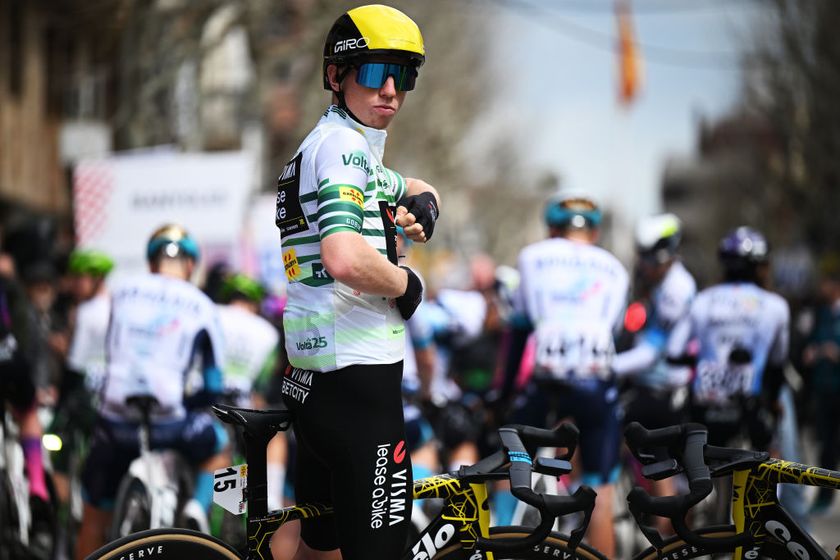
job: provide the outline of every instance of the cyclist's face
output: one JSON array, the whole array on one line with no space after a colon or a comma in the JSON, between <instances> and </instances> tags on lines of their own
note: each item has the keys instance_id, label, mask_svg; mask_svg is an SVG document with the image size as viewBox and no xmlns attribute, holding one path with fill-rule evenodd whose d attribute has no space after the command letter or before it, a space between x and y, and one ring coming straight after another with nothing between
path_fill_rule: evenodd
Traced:
<instances>
[{"instance_id":1,"label":"cyclist's face","mask_svg":"<svg viewBox=\"0 0 840 560\"><path fill-rule=\"evenodd\" d=\"M381 87L377 89L364 87L356 83L356 69L352 68L347 74L340 86L345 98L345 103L350 110L364 125L378 129L386 129L399 110L405 98L406 91L397 91L394 82L394 78L389 76ZM337 73L337 68L331 65L328 69L328 74L334 90L338 88L338 84L335 80Z\"/></svg>"}]
</instances>

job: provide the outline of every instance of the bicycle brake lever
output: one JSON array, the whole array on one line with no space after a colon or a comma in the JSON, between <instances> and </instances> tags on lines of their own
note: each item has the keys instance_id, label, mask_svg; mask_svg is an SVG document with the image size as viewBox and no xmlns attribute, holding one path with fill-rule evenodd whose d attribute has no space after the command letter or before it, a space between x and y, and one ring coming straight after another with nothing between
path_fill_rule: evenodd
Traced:
<instances>
[{"instance_id":1,"label":"bicycle brake lever","mask_svg":"<svg viewBox=\"0 0 840 560\"><path fill-rule=\"evenodd\" d=\"M569 473L572 471L572 467L569 461L554 458L538 457L533 467L533 470L539 473L559 477Z\"/></svg>"},{"instance_id":2,"label":"bicycle brake lever","mask_svg":"<svg viewBox=\"0 0 840 560\"><path fill-rule=\"evenodd\" d=\"M675 459L672 458L650 464L646 464L642 466L641 473L645 478L653 480L662 480L678 474L683 470Z\"/></svg>"}]
</instances>

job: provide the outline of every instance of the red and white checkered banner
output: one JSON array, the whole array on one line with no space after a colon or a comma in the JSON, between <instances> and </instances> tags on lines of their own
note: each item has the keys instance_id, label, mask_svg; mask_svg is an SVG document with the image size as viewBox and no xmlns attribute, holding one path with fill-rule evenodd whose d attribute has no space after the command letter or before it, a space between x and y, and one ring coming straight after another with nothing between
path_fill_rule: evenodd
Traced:
<instances>
[{"instance_id":1,"label":"red and white checkered banner","mask_svg":"<svg viewBox=\"0 0 840 560\"><path fill-rule=\"evenodd\" d=\"M107 161L91 161L79 164L75 170L73 180L73 195L74 221L77 245L86 246L102 232L106 225L108 216L107 210L114 185L114 177L111 164Z\"/></svg>"}]
</instances>

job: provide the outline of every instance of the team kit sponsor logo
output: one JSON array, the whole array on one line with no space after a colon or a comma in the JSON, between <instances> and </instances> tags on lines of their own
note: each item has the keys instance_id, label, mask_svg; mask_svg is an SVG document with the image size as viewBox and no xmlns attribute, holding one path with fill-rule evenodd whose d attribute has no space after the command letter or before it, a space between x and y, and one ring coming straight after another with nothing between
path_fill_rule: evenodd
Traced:
<instances>
[{"instance_id":1,"label":"team kit sponsor logo","mask_svg":"<svg viewBox=\"0 0 840 560\"><path fill-rule=\"evenodd\" d=\"M371 175L371 169L365 153L361 151L356 151L346 154L342 154L342 161L344 165L356 168L364 171L367 175Z\"/></svg>"},{"instance_id":2,"label":"team kit sponsor logo","mask_svg":"<svg viewBox=\"0 0 840 560\"><path fill-rule=\"evenodd\" d=\"M312 371L299 368L289 367L284 378L281 389L281 393L303 404L309 395L311 390L311 386L314 372Z\"/></svg>"},{"instance_id":3,"label":"team kit sponsor logo","mask_svg":"<svg viewBox=\"0 0 840 560\"><path fill-rule=\"evenodd\" d=\"M164 553L164 545L144 547L130 552L119 557L119 560L137 560L162 556Z\"/></svg>"},{"instance_id":4,"label":"team kit sponsor logo","mask_svg":"<svg viewBox=\"0 0 840 560\"><path fill-rule=\"evenodd\" d=\"M359 38L352 38L343 40L336 43L334 49L334 53L344 52L344 51L356 49L366 48L369 40L365 37L361 37Z\"/></svg>"},{"instance_id":5,"label":"team kit sponsor logo","mask_svg":"<svg viewBox=\"0 0 840 560\"><path fill-rule=\"evenodd\" d=\"M407 452L404 439L394 446L390 443L381 444L376 447L371 496L371 508L370 527L375 530L387 526L391 526L405 521L406 509L406 500L409 499L408 469L403 465Z\"/></svg>"}]
</instances>

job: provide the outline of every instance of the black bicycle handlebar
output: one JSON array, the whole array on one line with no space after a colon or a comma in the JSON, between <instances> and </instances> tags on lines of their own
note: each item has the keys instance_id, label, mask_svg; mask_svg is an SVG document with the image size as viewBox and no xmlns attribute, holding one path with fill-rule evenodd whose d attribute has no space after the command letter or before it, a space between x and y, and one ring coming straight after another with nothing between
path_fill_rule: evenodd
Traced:
<instances>
[{"instance_id":1,"label":"black bicycle handlebar","mask_svg":"<svg viewBox=\"0 0 840 560\"><path fill-rule=\"evenodd\" d=\"M685 518L689 510L712 492L711 473L704 456L708 432L705 425L690 423L647 431L640 423L632 422L625 430L626 441L633 454L645 465L675 464L672 475L681 471L685 473L689 483L689 494L654 498L639 486L633 488L627 497L630 509L643 532L656 548L664 542L656 529L644 525L641 513L669 518L676 533L688 543L711 552L722 552L746 543L750 535L742 534L729 537L715 538L702 537L686 525Z\"/></svg>"},{"instance_id":2,"label":"black bicycle handlebar","mask_svg":"<svg viewBox=\"0 0 840 560\"><path fill-rule=\"evenodd\" d=\"M476 542L478 547L491 552L506 553L518 552L534 546L542 542L550 534L556 517L576 512L584 512L584 519L580 527L572 531L569 540L569 545L573 550L579 543L588 525L595 502L596 494L589 486L581 486L572 496L560 496L540 494L532 490L531 474L534 469L534 463L526 448L526 443L533 447L540 446L565 447L571 449L562 457L570 457L576 446L579 432L573 424L561 424L556 430L544 430L522 425L506 425L498 430L504 451L510 464L508 473L512 495L537 509L541 519L540 523L528 537L520 539L497 539L491 540L479 536Z\"/></svg>"}]
</instances>

